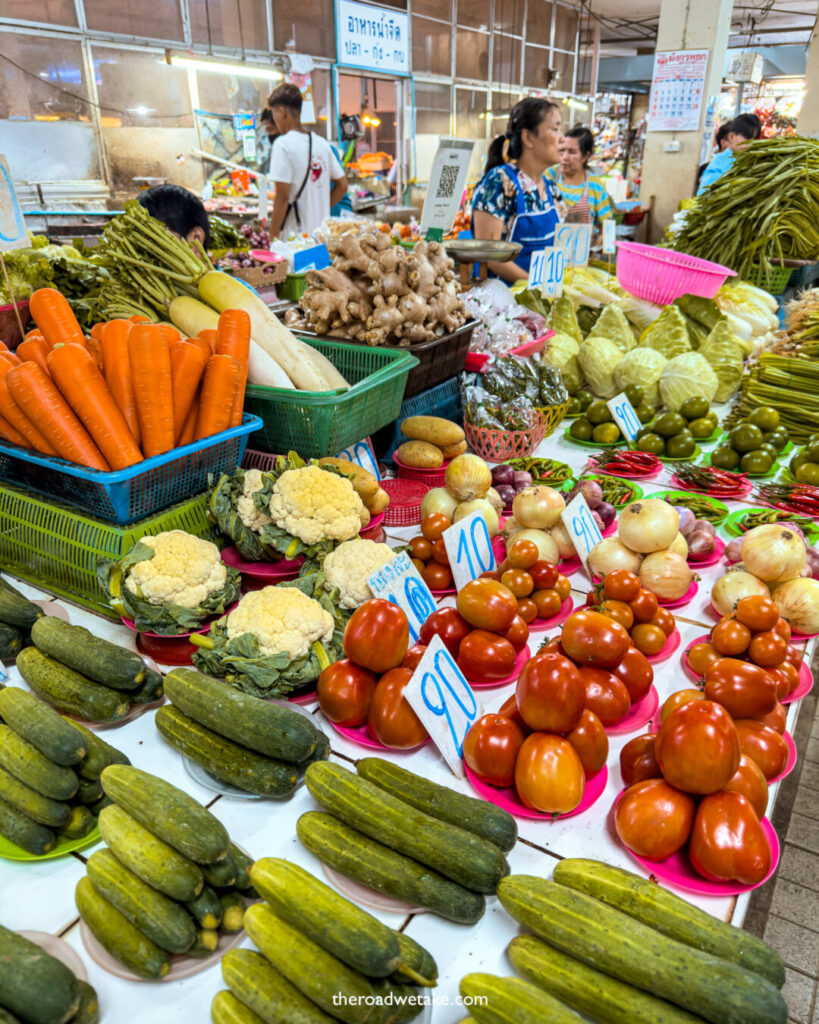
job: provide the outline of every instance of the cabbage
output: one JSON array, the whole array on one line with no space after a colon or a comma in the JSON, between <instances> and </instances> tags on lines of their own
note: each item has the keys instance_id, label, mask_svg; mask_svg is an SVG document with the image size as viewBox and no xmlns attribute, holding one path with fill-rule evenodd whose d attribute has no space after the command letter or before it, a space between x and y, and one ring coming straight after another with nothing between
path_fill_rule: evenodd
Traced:
<instances>
[{"instance_id":1,"label":"cabbage","mask_svg":"<svg viewBox=\"0 0 819 1024\"><path fill-rule=\"evenodd\" d=\"M645 402L653 407L659 406L659 394L658 381L667 361L663 355L653 349L637 347L628 352L621 360L614 371L614 379L618 393L631 385L640 385L644 391Z\"/></svg>"},{"instance_id":2,"label":"cabbage","mask_svg":"<svg viewBox=\"0 0 819 1024\"><path fill-rule=\"evenodd\" d=\"M615 305L608 305L597 320L588 337L601 335L613 342L621 349L622 353L628 353L636 344L631 327L624 313Z\"/></svg>"},{"instance_id":3,"label":"cabbage","mask_svg":"<svg viewBox=\"0 0 819 1024\"><path fill-rule=\"evenodd\" d=\"M659 379L659 390L663 406L669 411L677 412L687 399L694 397L704 397L709 403L713 400L719 386L719 379L707 360L698 352L687 352L669 359Z\"/></svg>"},{"instance_id":4,"label":"cabbage","mask_svg":"<svg viewBox=\"0 0 819 1024\"><path fill-rule=\"evenodd\" d=\"M723 313L732 315L746 323L753 337L777 329L779 325L776 310L775 300L757 287L741 280L731 280L721 287L715 298L715 302Z\"/></svg>"},{"instance_id":5,"label":"cabbage","mask_svg":"<svg viewBox=\"0 0 819 1024\"><path fill-rule=\"evenodd\" d=\"M729 326L724 320L716 324L698 351L706 359L718 377L719 385L714 397L716 402L727 402L738 389L742 378L744 357L744 347L733 334Z\"/></svg>"},{"instance_id":6,"label":"cabbage","mask_svg":"<svg viewBox=\"0 0 819 1024\"><path fill-rule=\"evenodd\" d=\"M565 385L570 394L574 394L582 385L584 381L577 359L578 352L580 347L574 338L558 330L555 335L546 341L541 354L541 361L560 370Z\"/></svg>"},{"instance_id":7,"label":"cabbage","mask_svg":"<svg viewBox=\"0 0 819 1024\"><path fill-rule=\"evenodd\" d=\"M626 295L617 300L616 304L624 313L629 321L637 330L637 336L639 342L639 333L643 331L659 317L664 307Z\"/></svg>"},{"instance_id":8,"label":"cabbage","mask_svg":"<svg viewBox=\"0 0 819 1024\"><path fill-rule=\"evenodd\" d=\"M607 399L617 394L618 390L614 380L614 371L623 357L622 350L612 341L602 335L588 337L580 346L578 360L581 369L591 390L597 397Z\"/></svg>"},{"instance_id":9,"label":"cabbage","mask_svg":"<svg viewBox=\"0 0 819 1024\"><path fill-rule=\"evenodd\" d=\"M677 306L671 305L664 308L656 320L645 329L640 338L640 346L653 348L669 359L691 350L691 344L684 316Z\"/></svg>"},{"instance_id":10,"label":"cabbage","mask_svg":"<svg viewBox=\"0 0 819 1024\"><path fill-rule=\"evenodd\" d=\"M567 296L561 296L553 301L548 321L548 326L557 331L567 334L580 344L583 339L577 320L572 302Z\"/></svg>"}]
</instances>

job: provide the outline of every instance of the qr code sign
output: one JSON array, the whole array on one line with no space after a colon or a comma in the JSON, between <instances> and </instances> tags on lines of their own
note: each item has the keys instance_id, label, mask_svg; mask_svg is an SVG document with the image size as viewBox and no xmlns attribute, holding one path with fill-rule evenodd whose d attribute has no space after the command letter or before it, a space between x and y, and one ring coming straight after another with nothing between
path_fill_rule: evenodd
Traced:
<instances>
[{"instance_id":1,"label":"qr code sign","mask_svg":"<svg viewBox=\"0 0 819 1024\"><path fill-rule=\"evenodd\" d=\"M436 199L448 199L453 197L457 185L457 181L459 174L459 167L455 165L444 165L441 170L441 174L436 195Z\"/></svg>"}]
</instances>

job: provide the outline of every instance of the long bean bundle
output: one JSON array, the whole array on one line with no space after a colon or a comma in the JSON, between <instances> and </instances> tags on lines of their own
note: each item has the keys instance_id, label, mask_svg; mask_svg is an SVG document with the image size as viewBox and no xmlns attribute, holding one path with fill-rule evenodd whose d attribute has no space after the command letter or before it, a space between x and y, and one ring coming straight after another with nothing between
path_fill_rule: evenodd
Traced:
<instances>
[{"instance_id":1,"label":"long bean bundle","mask_svg":"<svg viewBox=\"0 0 819 1024\"><path fill-rule=\"evenodd\" d=\"M794 443L804 443L810 435L819 430L819 361L808 358L791 358L771 352L762 352L757 363L745 374L738 402L731 411L728 424L735 422L760 406L769 406L779 411L781 424L786 427Z\"/></svg>"}]
</instances>

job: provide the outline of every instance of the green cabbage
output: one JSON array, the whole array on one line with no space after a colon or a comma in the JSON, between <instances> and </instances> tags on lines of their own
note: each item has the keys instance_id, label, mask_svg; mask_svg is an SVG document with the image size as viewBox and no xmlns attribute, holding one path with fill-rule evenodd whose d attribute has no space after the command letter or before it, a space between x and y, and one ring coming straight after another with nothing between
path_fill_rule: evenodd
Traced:
<instances>
[{"instance_id":1,"label":"green cabbage","mask_svg":"<svg viewBox=\"0 0 819 1024\"><path fill-rule=\"evenodd\" d=\"M669 360L660 376L659 389L663 406L669 411L677 412L687 399L694 397L703 397L710 403L715 397L719 384L719 379L709 363L700 352L686 352Z\"/></svg>"},{"instance_id":2,"label":"green cabbage","mask_svg":"<svg viewBox=\"0 0 819 1024\"><path fill-rule=\"evenodd\" d=\"M721 321L716 324L698 351L706 359L718 377L719 385L714 397L715 402L727 402L739 388L743 372L744 347L731 330L727 322Z\"/></svg>"},{"instance_id":3,"label":"green cabbage","mask_svg":"<svg viewBox=\"0 0 819 1024\"><path fill-rule=\"evenodd\" d=\"M559 332L567 334L580 344L583 339L572 302L567 296L561 296L553 302L547 323L549 327Z\"/></svg>"},{"instance_id":4,"label":"green cabbage","mask_svg":"<svg viewBox=\"0 0 819 1024\"><path fill-rule=\"evenodd\" d=\"M580 347L578 355L578 362L590 388L597 397L607 399L613 397L618 391L614 378L614 371L623 357L623 353L619 346L603 335L593 335L584 341Z\"/></svg>"},{"instance_id":5,"label":"green cabbage","mask_svg":"<svg viewBox=\"0 0 819 1024\"><path fill-rule=\"evenodd\" d=\"M653 407L659 406L659 379L667 361L662 354L653 349L638 347L628 352L620 361L614 371L614 379L618 392L632 385L640 385L644 391L645 402Z\"/></svg>"},{"instance_id":6,"label":"green cabbage","mask_svg":"<svg viewBox=\"0 0 819 1024\"><path fill-rule=\"evenodd\" d=\"M671 305L664 308L658 317L642 333L640 339L640 346L653 348L669 359L691 350L691 344L684 316L676 306Z\"/></svg>"},{"instance_id":7,"label":"green cabbage","mask_svg":"<svg viewBox=\"0 0 819 1024\"><path fill-rule=\"evenodd\" d=\"M541 356L541 361L560 370L565 385L570 394L574 394L582 385L584 381L577 359L578 352L580 347L574 338L558 330L554 336L546 341Z\"/></svg>"},{"instance_id":8,"label":"green cabbage","mask_svg":"<svg viewBox=\"0 0 819 1024\"><path fill-rule=\"evenodd\" d=\"M610 304L603 310L588 337L601 335L613 342L621 349L622 353L626 353L635 347L636 343L630 324L622 310L616 305Z\"/></svg>"}]
</instances>

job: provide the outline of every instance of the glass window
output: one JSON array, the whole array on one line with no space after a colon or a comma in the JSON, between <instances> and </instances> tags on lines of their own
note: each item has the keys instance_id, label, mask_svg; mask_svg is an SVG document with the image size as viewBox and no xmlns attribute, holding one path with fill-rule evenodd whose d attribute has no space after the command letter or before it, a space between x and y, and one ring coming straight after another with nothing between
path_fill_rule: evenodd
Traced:
<instances>
[{"instance_id":1,"label":"glass window","mask_svg":"<svg viewBox=\"0 0 819 1024\"><path fill-rule=\"evenodd\" d=\"M161 53L120 49L93 45L93 59L103 123L109 126L168 127L191 126L193 122L186 69L169 66Z\"/></svg>"},{"instance_id":2,"label":"glass window","mask_svg":"<svg viewBox=\"0 0 819 1024\"><path fill-rule=\"evenodd\" d=\"M579 23L576 11L557 4L556 9L554 46L559 49L575 52L577 35L579 28Z\"/></svg>"},{"instance_id":3,"label":"glass window","mask_svg":"<svg viewBox=\"0 0 819 1024\"><path fill-rule=\"evenodd\" d=\"M452 18L452 0L412 0L412 11L414 15L423 15L451 22Z\"/></svg>"},{"instance_id":4,"label":"glass window","mask_svg":"<svg viewBox=\"0 0 819 1024\"><path fill-rule=\"evenodd\" d=\"M449 85L415 82L415 125L417 134L449 135L450 131L451 90Z\"/></svg>"},{"instance_id":5,"label":"glass window","mask_svg":"<svg viewBox=\"0 0 819 1024\"><path fill-rule=\"evenodd\" d=\"M526 28L526 36L527 42L547 46L551 44L551 40L553 5L549 0L528 0Z\"/></svg>"},{"instance_id":6,"label":"glass window","mask_svg":"<svg viewBox=\"0 0 819 1024\"><path fill-rule=\"evenodd\" d=\"M284 50L316 56L335 58L335 33L334 10L332 0L273 0L273 13L274 48L279 51Z\"/></svg>"},{"instance_id":7,"label":"glass window","mask_svg":"<svg viewBox=\"0 0 819 1024\"><path fill-rule=\"evenodd\" d=\"M330 93L330 71L327 69L313 68L311 75L314 106L316 120L312 127L316 133L326 138L335 133L330 131L330 120L332 116L332 111Z\"/></svg>"},{"instance_id":8,"label":"glass window","mask_svg":"<svg viewBox=\"0 0 819 1024\"><path fill-rule=\"evenodd\" d=\"M18 20L24 20L63 25L77 26L76 10L73 0L0 0L0 17Z\"/></svg>"},{"instance_id":9,"label":"glass window","mask_svg":"<svg viewBox=\"0 0 819 1024\"><path fill-rule=\"evenodd\" d=\"M243 112L259 112L266 104L267 97L276 83L265 79L252 79L242 76L205 72L197 72L197 82L199 109L215 114L231 114Z\"/></svg>"},{"instance_id":10,"label":"glass window","mask_svg":"<svg viewBox=\"0 0 819 1024\"><path fill-rule=\"evenodd\" d=\"M524 85L547 90L552 83L551 69L552 65L548 48L527 45L525 48Z\"/></svg>"},{"instance_id":11,"label":"glass window","mask_svg":"<svg viewBox=\"0 0 819 1024\"><path fill-rule=\"evenodd\" d=\"M485 139L486 131L487 93L483 90L474 89L456 88L455 123L455 137Z\"/></svg>"},{"instance_id":12,"label":"glass window","mask_svg":"<svg viewBox=\"0 0 819 1024\"><path fill-rule=\"evenodd\" d=\"M570 92L574 90L574 69L575 59L573 54L568 54L558 51L554 51L553 58L553 65L559 76L553 85L561 91Z\"/></svg>"},{"instance_id":13,"label":"glass window","mask_svg":"<svg viewBox=\"0 0 819 1024\"><path fill-rule=\"evenodd\" d=\"M457 0L457 24L488 31L490 26L490 0Z\"/></svg>"},{"instance_id":14,"label":"glass window","mask_svg":"<svg viewBox=\"0 0 819 1024\"><path fill-rule=\"evenodd\" d=\"M489 77L489 34L459 29L456 32L456 77L487 81Z\"/></svg>"},{"instance_id":15,"label":"glass window","mask_svg":"<svg viewBox=\"0 0 819 1024\"><path fill-rule=\"evenodd\" d=\"M412 71L447 76L451 76L451 51L452 25L412 16Z\"/></svg>"},{"instance_id":16,"label":"glass window","mask_svg":"<svg viewBox=\"0 0 819 1024\"><path fill-rule=\"evenodd\" d=\"M116 4L107 0L84 0L85 17L88 28L92 30L117 34L179 41L183 40L183 32L179 0L152 0L149 13L143 0L117 0Z\"/></svg>"},{"instance_id":17,"label":"glass window","mask_svg":"<svg viewBox=\"0 0 819 1024\"><path fill-rule=\"evenodd\" d=\"M0 32L0 52L14 62L0 61L0 119L14 118L28 120L89 120L89 111L87 91L84 80L81 48L78 42L60 39Z\"/></svg>"},{"instance_id":18,"label":"glass window","mask_svg":"<svg viewBox=\"0 0 819 1024\"><path fill-rule=\"evenodd\" d=\"M233 48L265 51L269 49L266 11L265 5L254 0L189 0L192 40L197 42Z\"/></svg>"},{"instance_id":19,"label":"glass window","mask_svg":"<svg viewBox=\"0 0 819 1024\"><path fill-rule=\"evenodd\" d=\"M523 31L525 5L524 0L495 0L493 28L497 31L513 34L521 36Z\"/></svg>"},{"instance_id":20,"label":"glass window","mask_svg":"<svg viewBox=\"0 0 819 1024\"><path fill-rule=\"evenodd\" d=\"M521 73L521 55L522 43L520 39L512 36L495 33L493 47L493 72L492 79L493 83L516 85L520 83Z\"/></svg>"}]
</instances>

